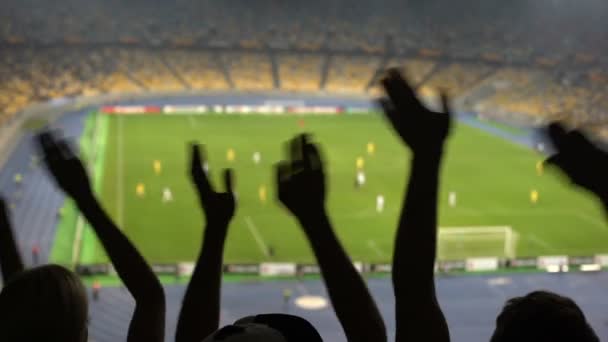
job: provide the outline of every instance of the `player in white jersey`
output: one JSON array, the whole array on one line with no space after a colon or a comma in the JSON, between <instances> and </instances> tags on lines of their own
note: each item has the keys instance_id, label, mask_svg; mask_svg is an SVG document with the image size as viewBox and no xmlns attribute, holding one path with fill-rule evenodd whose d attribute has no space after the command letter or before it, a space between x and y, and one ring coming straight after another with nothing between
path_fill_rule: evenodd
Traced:
<instances>
[{"instance_id":1,"label":"player in white jersey","mask_svg":"<svg viewBox=\"0 0 608 342\"><path fill-rule=\"evenodd\" d=\"M255 152L253 155L252 159L253 159L254 164L259 164L261 161L261 153L259 152Z\"/></svg>"},{"instance_id":2,"label":"player in white jersey","mask_svg":"<svg viewBox=\"0 0 608 342\"><path fill-rule=\"evenodd\" d=\"M171 190L167 187L166 186L163 190L162 195L162 201L163 203L172 202L173 200L173 196Z\"/></svg>"},{"instance_id":3,"label":"player in white jersey","mask_svg":"<svg viewBox=\"0 0 608 342\"><path fill-rule=\"evenodd\" d=\"M376 209L378 213L383 212L385 204L385 199L383 195L378 195L376 199Z\"/></svg>"},{"instance_id":4,"label":"player in white jersey","mask_svg":"<svg viewBox=\"0 0 608 342\"><path fill-rule=\"evenodd\" d=\"M449 192L448 197L448 202L450 207L455 207L456 205L457 199L456 192Z\"/></svg>"},{"instance_id":5,"label":"player in white jersey","mask_svg":"<svg viewBox=\"0 0 608 342\"><path fill-rule=\"evenodd\" d=\"M356 180L356 186L357 188L362 187L366 182L366 178L365 173L363 170L359 170L357 171Z\"/></svg>"}]
</instances>

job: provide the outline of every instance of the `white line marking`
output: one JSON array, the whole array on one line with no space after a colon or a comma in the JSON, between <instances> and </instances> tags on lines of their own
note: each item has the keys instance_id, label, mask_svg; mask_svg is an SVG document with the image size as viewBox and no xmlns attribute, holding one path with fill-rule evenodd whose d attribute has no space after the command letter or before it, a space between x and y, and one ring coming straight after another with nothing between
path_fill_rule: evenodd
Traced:
<instances>
[{"instance_id":1,"label":"white line marking","mask_svg":"<svg viewBox=\"0 0 608 342\"><path fill-rule=\"evenodd\" d=\"M602 230L607 230L608 228L608 227L605 223L598 220L594 218L588 216L577 212L573 212L573 215L601 229Z\"/></svg>"},{"instance_id":2,"label":"white line marking","mask_svg":"<svg viewBox=\"0 0 608 342\"><path fill-rule=\"evenodd\" d=\"M99 157L98 154L99 127L101 124L101 114L96 114L95 125L93 133L93 137L91 142L92 146L91 155L86 165L89 176L95 184L95 180L99 175L95 174L95 169L94 165L97 161ZM79 211L77 220L76 227L75 237L72 246L72 265L76 265L80 259L80 255L82 247L83 229L84 231L85 223L83 216Z\"/></svg>"},{"instance_id":3,"label":"white line marking","mask_svg":"<svg viewBox=\"0 0 608 342\"><path fill-rule=\"evenodd\" d=\"M553 248L553 246L545 241L544 241L534 234L528 234L529 239L536 244L541 246L544 248L549 249Z\"/></svg>"},{"instance_id":4,"label":"white line marking","mask_svg":"<svg viewBox=\"0 0 608 342\"><path fill-rule=\"evenodd\" d=\"M374 251L378 256L383 258L387 256L386 255L378 246L374 240L368 240L368 247Z\"/></svg>"},{"instance_id":5,"label":"white line marking","mask_svg":"<svg viewBox=\"0 0 608 342\"><path fill-rule=\"evenodd\" d=\"M263 254L268 258L270 257L267 246L266 245L257 228L253 222L250 216L246 216L245 219L248 228L255 240Z\"/></svg>"},{"instance_id":6,"label":"white line marking","mask_svg":"<svg viewBox=\"0 0 608 342\"><path fill-rule=\"evenodd\" d=\"M118 117L117 150L117 176L118 174L116 185L117 183L117 221L119 226L122 227L123 223L124 213L124 151L123 147L124 143L123 130L123 117L119 115Z\"/></svg>"}]
</instances>

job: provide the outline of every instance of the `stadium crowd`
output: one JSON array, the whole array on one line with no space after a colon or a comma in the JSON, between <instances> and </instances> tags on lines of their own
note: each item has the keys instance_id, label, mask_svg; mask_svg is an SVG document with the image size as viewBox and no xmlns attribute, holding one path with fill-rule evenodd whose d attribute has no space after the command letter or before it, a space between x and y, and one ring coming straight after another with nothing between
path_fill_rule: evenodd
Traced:
<instances>
[{"instance_id":1,"label":"stadium crowd","mask_svg":"<svg viewBox=\"0 0 608 342\"><path fill-rule=\"evenodd\" d=\"M382 56L286 52L274 54L261 51L240 51L218 52L214 50L158 49L128 47L78 48L13 48L0 52L0 104L3 109L0 115L0 124L31 104L53 99L114 93L136 94L146 92L236 91L258 91L323 92L367 95L371 96L379 94L376 80L379 68L401 66L419 88L423 97L433 97L437 85L445 88L459 103L458 109L498 117L517 114L526 125L539 125L555 119L565 120L578 126L605 125L605 110L608 104L608 74L603 71L586 69L557 72L540 67L498 66L480 62L446 61L418 56L410 57L392 57L383 62Z\"/></svg>"},{"instance_id":2,"label":"stadium crowd","mask_svg":"<svg viewBox=\"0 0 608 342\"><path fill-rule=\"evenodd\" d=\"M324 91L332 93L379 94L376 81L380 70L397 65L404 66L424 97L434 95L431 89L442 84L455 99L459 110L475 111L488 116L509 118L514 115L525 124L539 125L560 118L578 126L590 126L608 136L604 118L607 103L608 74L601 56L608 46L604 27L608 4L598 0L577 4L543 0L532 3L522 0L505 2L464 0L455 3L439 0L416 2L384 0L381 7L364 0L308 1L304 3L287 3L274 0L217 2L212 0L167 2L160 1L136 2L67 0L59 7L40 0L5 0L0 5L0 80L0 125L30 104L55 98L111 93L172 92L217 90L260 91ZM569 27L565 32L554 27Z\"/></svg>"},{"instance_id":3,"label":"stadium crowd","mask_svg":"<svg viewBox=\"0 0 608 342\"><path fill-rule=\"evenodd\" d=\"M405 147L411 151L411 170L396 234L392 268L395 303L397 341L449 341L449 329L436 296L434 273L437 244L437 202L440 171L453 117L447 95L441 94L442 110L437 112L427 109L398 70L391 69L379 80L385 92L381 104L386 119ZM231 325L219 328L219 316L223 252L230 223L238 209L231 170L224 170L224 192L210 183L204 150L196 143L191 146L190 177L206 220L201 250L181 307L175 341L322 341L320 335L310 323L296 316L280 314L261 314L240 319ZM320 151L308 135L299 135L290 142L286 159L276 165L277 199L300 224L318 262L334 310L349 341L387 341L387 334L384 322L366 285L336 236L326 206L326 187L325 166ZM28 341L41 340L82 342L87 340L87 301L84 287L74 273L57 265L46 265L26 270L14 241L9 218L4 202L0 198L0 265L5 286L0 293L0 332L6 341ZM128 334L128 341L164 341L165 303L163 288L147 262L100 205L92 189L85 167L63 138L53 132L42 132L37 139L49 173L56 183L77 205L94 230L118 274L136 303ZM568 298L545 291L537 291L508 300L498 317L491 341L600 341L577 304ZM545 162L562 170L572 182L594 194L608 211L608 154L595 146L578 131L569 131L559 124L553 124L546 129L557 151Z\"/></svg>"}]
</instances>

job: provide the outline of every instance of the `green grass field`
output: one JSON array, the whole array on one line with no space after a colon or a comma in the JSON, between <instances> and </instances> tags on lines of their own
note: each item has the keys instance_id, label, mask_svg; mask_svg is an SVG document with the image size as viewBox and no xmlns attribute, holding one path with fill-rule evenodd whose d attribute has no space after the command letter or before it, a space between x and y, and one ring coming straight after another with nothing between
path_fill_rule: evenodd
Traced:
<instances>
[{"instance_id":1,"label":"green grass field","mask_svg":"<svg viewBox=\"0 0 608 342\"><path fill-rule=\"evenodd\" d=\"M283 157L284 143L299 132L311 132L324 151L329 185L329 209L334 226L345 247L355 261L386 262L390 260L395 229L407 176L409 155L379 116L371 114L346 116L269 116L255 115L129 116L103 117L98 121L98 152L103 153L97 160L98 178L97 187L105 207L151 263L158 263L195 260L200 246L204 221L188 177L187 143L197 140L206 145L212 174L217 186L221 169L230 167L235 169L238 204L237 214L230 227L225 254L225 263L239 263L271 261L314 262L307 242L293 219L274 200L273 165ZM557 172L547 170L539 177L535 165L542 157L535 152L477 129L458 123L449 143L441 186L440 227L511 226L518 236L516 251L518 257L561 254L574 255L590 255L608 251L608 230L600 207L586 194L567 186ZM441 258L459 258L500 253L501 243L464 239L458 246L442 251ZM89 227L84 231L80 262L85 263L106 262L107 258ZM354 187L355 163L358 156L364 157L367 183L361 190ZM386 198L385 212L377 213L375 207L378 193ZM168 186L174 195L174 202L162 203L161 193ZM450 191L457 192L457 207L449 207L447 198ZM259 198L259 186L267 187L268 199L264 204ZM135 190L138 183L145 183L146 195L138 198ZM152 163L156 160L162 161L162 174L155 174ZM538 204L531 204L530 193L534 188L540 195ZM373 142L377 148L373 156L367 155L367 142ZM227 151L231 147L236 153L235 162L227 162ZM261 152L262 162L257 165L251 160L254 152ZM267 256L268 245L275 249L274 257ZM304 128L298 125L299 119L304 121Z\"/></svg>"}]
</instances>

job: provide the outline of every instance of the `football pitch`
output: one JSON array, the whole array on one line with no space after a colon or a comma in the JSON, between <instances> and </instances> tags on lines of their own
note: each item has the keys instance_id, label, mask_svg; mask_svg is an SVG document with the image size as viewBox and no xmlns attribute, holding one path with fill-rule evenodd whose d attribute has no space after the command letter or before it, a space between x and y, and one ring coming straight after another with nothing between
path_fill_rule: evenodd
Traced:
<instances>
[{"instance_id":1,"label":"football pitch","mask_svg":"<svg viewBox=\"0 0 608 342\"><path fill-rule=\"evenodd\" d=\"M87 122L87 132L81 142L83 151L96 156L91 166L95 173L95 186L105 208L150 262L160 264L195 260L201 245L204 219L188 176L189 142L198 141L206 146L210 170L215 185L221 187L221 169L234 168L238 201L237 214L230 226L225 251L225 263L255 263L267 261L308 263L314 261L309 245L295 221L276 201L273 165L285 156L285 142L298 133L310 132L324 153L329 187L328 209L337 234L354 261L385 263L391 260L393 240L408 173L409 152L402 146L379 114L321 116L207 115L108 116L93 113ZM442 170L439 226L455 228L509 226L515 234L514 251L517 257L548 255L590 255L608 252L608 230L600 206L588 195L567 185L557 171L546 169L540 174L536 164L543 157L532 150L458 122L454 128ZM108 260L92 230L80 221L69 202L64 210L52 256L54 262L69 263L75 256L81 264L104 263ZM440 248L439 258L450 259L501 255L503 239L469 238L463 235ZM355 187L356 161L363 157L366 182L361 188ZM376 199L379 194L385 198L384 211L377 212ZM164 189L171 189L172 201L163 201ZM448 203L449 193L455 193L455 206ZM142 184L146 194L140 196L135 189ZM372 142L376 150L371 155L366 147ZM531 199L532 191L539 195L535 204ZM253 161L255 152L261 157L258 163ZM160 164L160 173L154 166Z\"/></svg>"}]
</instances>

